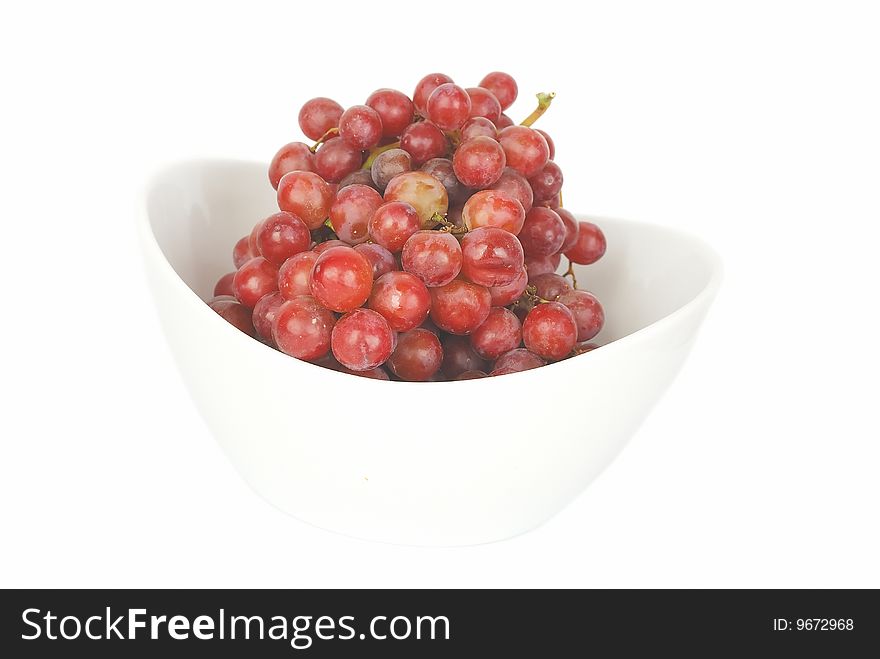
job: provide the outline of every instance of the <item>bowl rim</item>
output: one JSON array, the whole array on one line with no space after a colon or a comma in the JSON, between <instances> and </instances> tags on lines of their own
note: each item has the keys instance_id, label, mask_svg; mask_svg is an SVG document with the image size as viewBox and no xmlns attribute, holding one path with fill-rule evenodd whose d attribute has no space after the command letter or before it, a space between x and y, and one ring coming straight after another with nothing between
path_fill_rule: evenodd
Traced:
<instances>
[{"instance_id":1,"label":"bowl rim","mask_svg":"<svg viewBox=\"0 0 880 659\"><path fill-rule=\"evenodd\" d=\"M710 272L708 280L701 290L683 305L643 327L587 353L578 356L582 365L586 358L599 359L625 349L633 342L662 331L696 308L710 303L717 293L723 279L724 271L723 261L717 251L704 240L684 230L655 223L603 215L596 215L573 212L576 218L600 224L604 221L639 226L668 233L689 244L706 259ZM221 165L254 168L265 167L264 163L248 159L213 157L191 157L167 161L154 167L137 191L135 221L142 248L157 261L163 275L171 279L184 296L189 298L197 314L216 315L199 295L184 281L171 264L158 242L150 220L149 199L159 180L175 169L202 168ZM229 332L244 339L264 358L283 360L288 368L318 369L330 377L342 377L351 383L358 381L364 386L383 386L383 380L355 376L291 357L242 332L228 323L222 323ZM553 375L560 374L562 368L571 368L575 359L565 359L557 362L548 363L546 367L507 374L520 377L527 373ZM445 387L453 383L475 387L486 386L486 382L495 378L485 378L439 382L392 382L396 385L441 386ZM552 373L544 371L550 366Z\"/></svg>"}]
</instances>

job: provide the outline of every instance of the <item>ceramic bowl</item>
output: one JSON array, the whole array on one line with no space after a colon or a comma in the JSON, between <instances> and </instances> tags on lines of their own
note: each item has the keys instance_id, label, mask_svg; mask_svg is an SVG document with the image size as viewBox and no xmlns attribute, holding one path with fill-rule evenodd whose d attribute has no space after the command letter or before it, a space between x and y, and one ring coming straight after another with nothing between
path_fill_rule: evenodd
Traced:
<instances>
[{"instance_id":1,"label":"ceramic bowl","mask_svg":"<svg viewBox=\"0 0 880 659\"><path fill-rule=\"evenodd\" d=\"M203 418L243 478L265 499L298 519L329 530L371 540L420 545L463 545L494 541L520 534L541 524L567 505L615 458L680 369L719 285L721 268L717 255L698 239L659 226L607 218L593 218L607 235L608 252L598 263L576 269L580 285L600 297L608 322L597 340L601 349L538 369L498 377L458 382L412 383L377 381L332 371L284 355L237 331L205 304L219 275L232 270L231 247L256 221L278 210L263 164L221 160L201 160L173 164L158 171L145 187L139 226L146 268L162 324L182 375Z\"/></svg>"}]
</instances>

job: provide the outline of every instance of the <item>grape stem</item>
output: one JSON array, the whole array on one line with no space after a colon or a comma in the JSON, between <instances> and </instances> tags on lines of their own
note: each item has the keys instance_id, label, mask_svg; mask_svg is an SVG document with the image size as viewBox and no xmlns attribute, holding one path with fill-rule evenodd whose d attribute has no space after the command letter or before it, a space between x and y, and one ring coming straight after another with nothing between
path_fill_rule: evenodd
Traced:
<instances>
[{"instance_id":1,"label":"grape stem","mask_svg":"<svg viewBox=\"0 0 880 659\"><path fill-rule=\"evenodd\" d=\"M397 141L390 144L373 148L370 152L369 156L362 166L362 169L367 170L371 169L371 167L376 158L383 152L398 148L400 147L400 142Z\"/></svg>"},{"instance_id":2,"label":"grape stem","mask_svg":"<svg viewBox=\"0 0 880 659\"><path fill-rule=\"evenodd\" d=\"M533 285L528 285L522 296L511 305L510 309L513 310L519 307L525 308L529 311L539 304L551 302L537 295L537 288Z\"/></svg>"},{"instance_id":3,"label":"grape stem","mask_svg":"<svg viewBox=\"0 0 880 659\"><path fill-rule=\"evenodd\" d=\"M313 153L317 152L318 147L326 141L331 137L339 133L338 127L328 129L309 149Z\"/></svg>"},{"instance_id":4,"label":"grape stem","mask_svg":"<svg viewBox=\"0 0 880 659\"><path fill-rule=\"evenodd\" d=\"M529 127L543 115L545 111L549 108L552 101L556 96L555 92L546 93L542 92L537 94L538 104L537 108L524 120L522 121L520 125Z\"/></svg>"},{"instance_id":5,"label":"grape stem","mask_svg":"<svg viewBox=\"0 0 880 659\"><path fill-rule=\"evenodd\" d=\"M441 225L441 228L435 229L442 232L449 233L456 236L464 234L468 232L468 228L466 226L460 227L451 222L439 212L435 212L430 219L431 221Z\"/></svg>"},{"instance_id":6,"label":"grape stem","mask_svg":"<svg viewBox=\"0 0 880 659\"><path fill-rule=\"evenodd\" d=\"M570 276L572 281L572 285L574 289L578 289L576 276L574 270L574 266L573 262L568 258L568 266L566 271L562 276Z\"/></svg>"}]
</instances>

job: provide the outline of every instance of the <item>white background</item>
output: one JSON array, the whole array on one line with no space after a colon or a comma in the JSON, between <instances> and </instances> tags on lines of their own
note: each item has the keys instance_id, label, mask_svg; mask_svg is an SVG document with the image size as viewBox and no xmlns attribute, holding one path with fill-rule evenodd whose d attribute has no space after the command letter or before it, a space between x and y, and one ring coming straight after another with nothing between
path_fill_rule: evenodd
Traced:
<instances>
[{"instance_id":1,"label":"white background","mask_svg":"<svg viewBox=\"0 0 880 659\"><path fill-rule=\"evenodd\" d=\"M0 19L2 86L0 159L2 243L2 445L0 449L0 586L606 586L610 587L689 586L880 586L880 462L878 324L880 225L880 24L869 2L491 3L394 3L142 3L15 3ZM723 288L684 371L619 459L565 511L538 530L510 541L472 548L432 550L370 544L303 526L262 501L240 480L196 415L164 344L143 276L132 225L137 189L156 164L176 157L212 155L268 160L278 146L299 136L295 117L301 102L320 94L354 105L383 85L410 92L421 75L440 69L468 87L496 68L516 75L522 94L510 113L517 121L532 109L531 93L555 89L559 98L538 125L552 133L566 178L565 204L576 211L629 217L680 227L701 235L721 252L727 268Z\"/></svg>"}]
</instances>

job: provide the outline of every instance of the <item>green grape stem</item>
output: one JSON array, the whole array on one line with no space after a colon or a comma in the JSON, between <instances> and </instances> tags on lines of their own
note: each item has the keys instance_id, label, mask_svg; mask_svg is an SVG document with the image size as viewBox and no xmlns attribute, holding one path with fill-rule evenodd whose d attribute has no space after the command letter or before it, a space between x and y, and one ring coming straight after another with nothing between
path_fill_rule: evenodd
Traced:
<instances>
[{"instance_id":1,"label":"green grape stem","mask_svg":"<svg viewBox=\"0 0 880 659\"><path fill-rule=\"evenodd\" d=\"M398 148L400 147L400 142L397 141L390 144L373 148L370 152L369 156L362 166L362 169L367 170L371 169L371 167L376 158L383 152Z\"/></svg>"},{"instance_id":2,"label":"green grape stem","mask_svg":"<svg viewBox=\"0 0 880 659\"><path fill-rule=\"evenodd\" d=\"M328 129L309 149L313 153L317 152L318 147L326 141L331 137L336 135L339 131L338 127Z\"/></svg>"},{"instance_id":3,"label":"green grape stem","mask_svg":"<svg viewBox=\"0 0 880 659\"><path fill-rule=\"evenodd\" d=\"M541 117L544 113L550 107L551 103L556 96L555 92L546 93L542 92L536 95L538 102L538 106L526 119L522 121L520 125L528 127L532 126L537 119Z\"/></svg>"},{"instance_id":4,"label":"green grape stem","mask_svg":"<svg viewBox=\"0 0 880 659\"><path fill-rule=\"evenodd\" d=\"M573 262L568 258L568 266L566 271L562 276L570 276L572 281L572 285L575 290L579 289L578 288L576 276L574 270L574 266Z\"/></svg>"}]
</instances>

